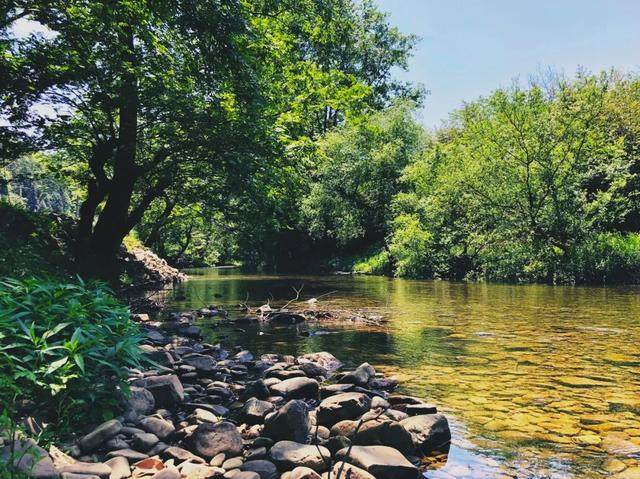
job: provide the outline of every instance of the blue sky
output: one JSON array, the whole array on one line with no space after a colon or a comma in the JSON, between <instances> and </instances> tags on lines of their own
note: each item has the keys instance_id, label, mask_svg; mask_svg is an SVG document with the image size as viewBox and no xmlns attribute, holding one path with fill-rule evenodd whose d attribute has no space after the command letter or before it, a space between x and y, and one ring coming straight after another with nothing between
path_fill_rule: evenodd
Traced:
<instances>
[{"instance_id":1,"label":"blue sky","mask_svg":"<svg viewBox=\"0 0 640 479\"><path fill-rule=\"evenodd\" d=\"M614 67L623 71L640 72L640 0L376 0L383 11L390 13L391 22L404 32L418 34L421 38L407 72L399 72L399 77L421 83L430 91L421 118L427 127L438 126L450 111L501 86L509 86L515 78L526 82L530 76L545 70L549 67L572 76L580 66L593 72Z\"/></svg>"}]
</instances>

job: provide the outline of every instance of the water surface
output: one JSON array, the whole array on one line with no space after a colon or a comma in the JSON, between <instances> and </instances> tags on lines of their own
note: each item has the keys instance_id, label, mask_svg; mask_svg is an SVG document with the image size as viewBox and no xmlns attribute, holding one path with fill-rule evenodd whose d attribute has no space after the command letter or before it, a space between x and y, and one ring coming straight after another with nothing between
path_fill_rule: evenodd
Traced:
<instances>
[{"instance_id":1,"label":"water surface","mask_svg":"<svg viewBox=\"0 0 640 479\"><path fill-rule=\"evenodd\" d=\"M432 479L500 477L560 478L640 477L640 301L637 288L601 288L459 283L440 281L416 281L364 276L293 277L239 274L236 270L191 270L192 279L180 286L171 305L176 308L197 308L207 304L233 305L245 301L256 307L270 300L274 306L295 296L292 287L304 286L300 299L304 300L330 292L313 307L320 309L356 309L360 314L381 315L389 320L380 328L357 323L337 324L314 323L290 327L242 326L242 331L232 328L206 327L209 339L244 345L257 355L270 351L296 355L325 349L351 366L367 360L379 370L401 379L403 391L429 399L447 414L453 426L453 446L446 465L425 475Z\"/></svg>"}]
</instances>

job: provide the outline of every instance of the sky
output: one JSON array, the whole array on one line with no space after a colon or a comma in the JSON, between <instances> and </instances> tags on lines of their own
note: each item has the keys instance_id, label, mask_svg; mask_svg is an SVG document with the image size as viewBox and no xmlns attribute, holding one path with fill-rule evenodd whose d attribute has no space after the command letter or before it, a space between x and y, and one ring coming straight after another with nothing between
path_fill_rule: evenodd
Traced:
<instances>
[{"instance_id":1,"label":"sky","mask_svg":"<svg viewBox=\"0 0 640 479\"><path fill-rule=\"evenodd\" d=\"M595 72L613 67L625 72L640 72L640 0L376 0L382 10L389 13L391 23L406 33L413 33L421 37L410 63L408 72L398 72L398 77L423 84L429 93L420 117L426 127L437 127L451 111L500 87L508 87L515 79L525 83L529 78L550 68L571 77L580 67Z\"/></svg>"}]
</instances>

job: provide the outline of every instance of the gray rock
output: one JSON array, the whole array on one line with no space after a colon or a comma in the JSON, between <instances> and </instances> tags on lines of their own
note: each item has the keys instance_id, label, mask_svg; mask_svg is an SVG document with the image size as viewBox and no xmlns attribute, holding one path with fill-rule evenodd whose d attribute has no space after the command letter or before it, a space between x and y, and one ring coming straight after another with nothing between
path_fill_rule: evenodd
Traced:
<instances>
[{"instance_id":1,"label":"gray rock","mask_svg":"<svg viewBox=\"0 0 640 479\"><path fill-rule=\"evenodd\" d=\"M371 402L370 398L366 395L362 393L352 392L348 392L329 397L321 402L318 408L317 413L318 423L327 426L331 426L341 420L357 418L369 410Z\"/></svg>"},{"instance_id":2,"label":"gray rock","mask_svg":"<svg viewBox=\"0 0 640 479\"><path fill-rule=\"evenodd\" d=\"M279 441L270 449L270 456L273 462L282 470L290 470L300 466L308 467L317 472L322 472L326 470L331 458L329 451L323 446L301 444L290 441Z\"/></svg>"},{"instance_id":3,"label":"gray rock","mask_svg":"<svg viewBox=\"0 0 640 479\"><path fill-rule=\"evenodd\" d=\"M207 355L199 354L190 354L192 355L182 357L182 362L187 365L195 367L198 372L203 373L210 373L217 369L217 364L216 360L212 357Z\"/></svg>"},{"instance_id":4,"label":"gray rock","mask_svg":"<svg viewBox=\"0 0 640 479\"><path fill-rule=\"evenodd\" d=\"M427 454L433 451L439 451L444 452L448 451L451 440L451 435L447 419L444 415L438 414L432 414L428 415L421 415L410 417L399 422L411 435L415 447L423 453Z\"/></svg>"},{"instance_id":5,"label":"gray rock","mask_svg":"<svg viewBox=\"0 0 640 479\"><path fill-rule=\"evenodd\" d=\"M151 433L139 433L134 435L132 439L132 444L135 449L143 452L147 452L159 442L159 438L155 434Z\"/></svg>"},{"instance_id":6,"label":"gray rock","mask_svg":"<svg viewBox=\"0 0 640 479\"><path fill-rule=\"evenodd\" d=\"M276 441L287 440L293 440L297 442L303 443L307 442L310 427L309 416L307 406L303 401L297 400L292 400L287 403L281 408L277 412L269 414L265 419L265 423L263 431L263 435Z\"/></svg>"},{"instance_id":7,"label":"gray rock","mask_svg":"<svg viewBox=\"0 0 640 479\"><path fill-rule=\"evenodd\" d=\"M131 461L139 461L148 458L148 454L142 453L129 448L127 448L108 452L106 455L107 458L123 457Z\"/></svg>"},{"instance_id":8,"label":"gray rock","mask_svg":"<svg viewBox=\"0 0 640 479\"><path fill-rule=\"evenodd\" d=\"M309 363L313 363L325 369L330 373L334 372L342 366L342 363L330 353L326 352L317 352L303 355L297 358L299 364Z\"/></svg>"},{"instance_id":9,"label":"gray rock","mask_svg":"<svg viewBox=\"0 0 640 479\"><path fill-rule=\"evenodd\" d=\"M180 381L176 375L171 374L169 375L152 376L136 380L131 384L134 386L145 388L151 392L154 398L157 407L172 407L180 403L184 400L184 390Z\"/></svg>"},{"instance_id":10,"label":"gray rock","mask_svg":"<svg viewBox=\"0 0 640 479\"><path fill-rule=\"evenodd\" d=\"M336 458L350 463L365 470L378 479L418 479L420 475L419 470L412 464L399 452L391 447L383 446L353 446L350 450L346 449L341 450L336 454Z\"/></svg>"},{"instance_id":11,"label":"gray rock","mask_svg":"<svg viewBox=\"0 0 640 479\"><path fill-rule=\"evenodd\" d=\"M81 438L78 443L83 452L91 452L103 443L119 433L123 426L117 419L113 419L100 425L90 433Z\"/></svg>"},{"instance_id":12,"label":"gray rock","mask_svg":"<svg viewBox=\"0 0 640 479\"><path fill-rule=\"evenodd\" d=\"M262 423L266 415L274 410L275 406L269 402L260 400L256 398L252 398L247 401L243 407L243 413L245 421L249 424L255 424Z\"/></svg>"},{"instance_id":13,"label":"gray rock","mask_svg":"<svg viewBox=\"0 0 640 479\"><path fill-rule=\"evenodd\" d=\"M152 412L155 406L155 400L153 395L148 389L134 386L130 388L130 393L124 400L124 405L127 412L131 412L137 415L146 415Z\"/></svg>"},{"instance_id":14,"label":"gray rock","mask_svg":"<svg viewBox=\"0 0 640 479\"><path fill-rule=\"evenodd\" d=\"M128 460L124 457L118 456L105 461L105 464L111 468L111 473L108 479L124 479L130 477L131 471Z\"/></svg>"},{"instance_id":15,"label":"gray rock","mask_svg":"<svg viewBox=\"0 0 640 479\"><path fill-rule=\"evenodd\" d=\"M168 446L162 453L163 457L176 459L176 460L181 462L188 461L195 463L205 463L204 459L201 458L193 454L185 449L175 446Z\"/></svg>"},{"instance_id":16,"label":"gray rock","mask_svg":"<svg viewBox=\"0 0 640 479\"><path fill-rule=\"evenodd\" d=\"M221 467L226 470L237 469L241 467L244 461L239 457L236 457L225 460Z\"/></svg>"},{"instance_id":17,"label":"gray rock","mask_svg":"<svg viewBox=\"0 0 640 479\"><path fill-rule=\"evenodd\" d=\"M273 463L267 460L252 460L244 463L240 468L242 471L253 472L258 474L261 479L279 479L279 474L277 468Z\"/></svg>"},{"instance_id":18,"label":"gray rock","mask_svg":"<svg viewBox=\"0 0 640 479\"><path fill-rule=\"evenodd\" d=\"M380 445L392 447L404 454L411 454L415 449L411 434L399 423L383 417L363 421L358 430L354 435L350 437L354 444L361 445Z\"/></svg>"},{"instance_id":19,"label":"gray rock","mask_svg":"<svg viewBox=\"0 0 640 479\"><path fill-rule=\"evenodd\" d=\"M232 478L233 479L260 479L260 477L258 473L247 471L242 471L240 472L235 473L231 476Z\"/></svg>"},{"instance_id":20,"label":"gray rock","mask_svg":"<svg viewBox=\"0 0 640 479\"><path fill-rule=\"evenodd\" d=\"M345 462L338 462L334 464L332 471L332 478L337 479L376 479L375 477L364 470L352 465Z\"/></svg>"},{"instance_id":21,"label":"gray rock","mask_svg":"<svg viewBox=\"0 0 640 479\"><path fill-rule=\"evenodd\" d=\"M229 422L224 421L213 424L205 423L198 426L197 427L189 440L194 450L197 454L208 458L212 458L223 451L227 457L239 455L242 451L243 442L242 438L235 425Z\"/></svg>"},{"instance_id":22,"label":"gray rock","mask_svg":"<svg viewBox=\"0 0 640 479\"><path fill-rule=\"evenodd\" d=\"M47 451L38 446L31 438L24 441L15 441L12 448L11 444L0 448L0 462L7 463L13 459L13 469L19 472L30 475L29 477L37 479L58 479L59 473Z\"/></svg>"},{"instance_id":23,"label":"gray rock","mask_svg":"<svg viewBox=\"0 0 640 479\"><path fill-rule=\"evenodd\" d=\"M151 479L181 479L181 475L179 471L175 468L166 468L162 470L157 472L152 476L151 475Z\"/></svg>"},{"instance_id":24,"label":"gray rock","mask_svg":"<svg viewBox=\"0 0 640 479\"><path fill-rule=\"evenodd\" d=\"M322 479L320 475L312 469L307 467L296 467L291 471L289 475L289 479Z\"/></svg>"},{"instance_id":25,"label":"gray rock","mask_svg":"<svg viewBox=\"0 0 640 479\"><path fill-rule=\"evenodd\" d=\"M167 420L152 416L144 418L140 420L139 424L144 431L154 434L160 439L164 439L172 435L175 431L175 427L172 422Z\"/></svg>"},{"instance_id":26,"label":"gray rock","mask_svg":"<svg viewBox=\"0 0 640 479\"><path fill-rule=\"evenodd\" d=\"M60 473L68 473L90 475L98 476L107 479L111 474L111 468L107 465L103 463L94 463L77 461L73 463L62 466L58 468Z\"/></svg>"},{"instance_id":27,"label":"gray rock","mask_svg":"<svg viewBox=\"0 0 640 479\"><path fill-rule=\"evenodd\" d=\"M271 391L276 394L292 399L318 398L319 386L317 381L313 379L305 377L293 377L295 378L286 379L278 383L271 386Z\"/></svg>"},{"instance_id":28,"label":"gray rock","mask_svg":"<svg viewBox=\"0 0 640 479\"><path fill-rule=\"evenodd\" d=\"M367 363L363 363L357 368L353 371L346 374L340 378L339 383L344 383L355 384L361 386L366 386L369 382L371 380L375 378L375 369L371 365Z\"/></svg>"}]
</instances>

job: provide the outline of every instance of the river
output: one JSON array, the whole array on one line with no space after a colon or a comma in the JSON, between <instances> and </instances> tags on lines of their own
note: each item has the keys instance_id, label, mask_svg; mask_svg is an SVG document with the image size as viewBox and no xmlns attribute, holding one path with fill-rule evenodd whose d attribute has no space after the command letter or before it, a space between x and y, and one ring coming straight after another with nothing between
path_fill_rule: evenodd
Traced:
<instances>
[{"instance_id":1,"label":"river","mask_svg":"<svg viewBox=\"0 0 640 479\"><path fill-rule=\"evenodd\" d=\"M311 307L330 310L355 309L361 314L382 316L389 321L378 327L354 322L340 324L319 322L288 327L242 326L242 330L203 325L208 340L243 345L257 356L268 351L293 354L325 350L352 366L368 360L379 370L399 378L403 391L433 401L452 423L453 445L445 466L424 475L432 479L500 477L561 478L640 477L640 297L638 288L606 288L415 281L367 276L280 276L239 274L238 270L200 269L188 271L192 279L178 287L170 304L173 309L199 308L207 304L236 305L247 300L254 307L270 301L276 306L296 296L292 288L302 286L301 301L327 294Z\"/></svg>"}]
</instances>

